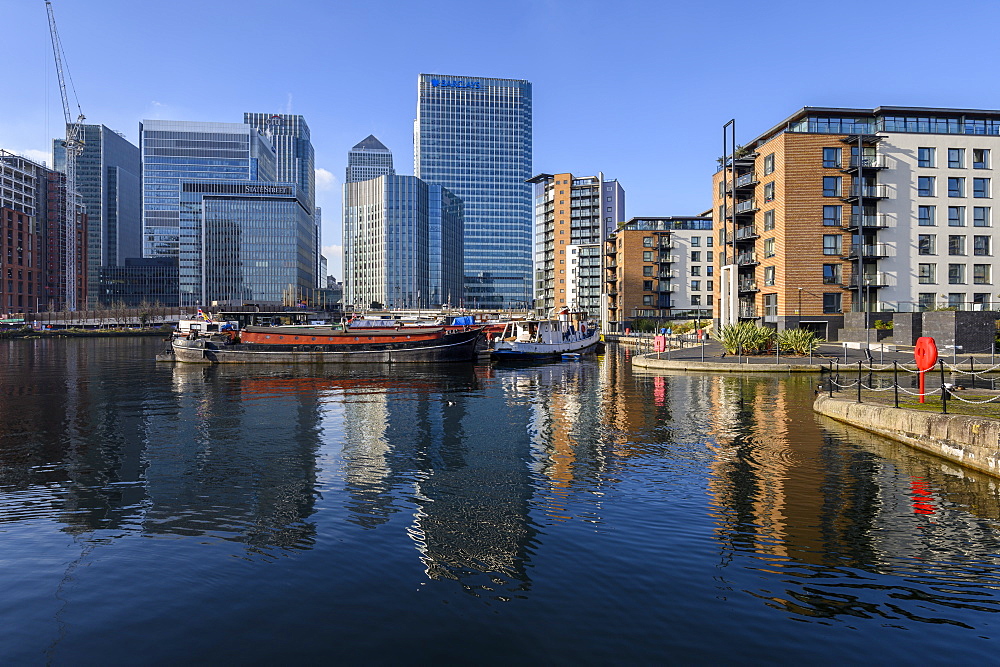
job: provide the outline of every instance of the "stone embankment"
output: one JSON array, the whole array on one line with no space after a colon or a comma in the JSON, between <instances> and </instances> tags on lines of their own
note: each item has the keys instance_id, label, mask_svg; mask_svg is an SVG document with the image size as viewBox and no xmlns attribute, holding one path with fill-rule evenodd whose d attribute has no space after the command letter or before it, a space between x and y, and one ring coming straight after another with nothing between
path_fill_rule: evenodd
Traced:
<instances>
[{"instance_id":1,"label":"stone embankment","mask_svg":"<svg viewBox=\"0 0 1000 667\"><path fill-rule=\"evenodd\" d=\"M836 420L904 443L912 447L991 475L1000 477L1000 419L932 413L863 403L821 395L816 398L814 405L815 411Z\"/></svg>"}]
</instances>

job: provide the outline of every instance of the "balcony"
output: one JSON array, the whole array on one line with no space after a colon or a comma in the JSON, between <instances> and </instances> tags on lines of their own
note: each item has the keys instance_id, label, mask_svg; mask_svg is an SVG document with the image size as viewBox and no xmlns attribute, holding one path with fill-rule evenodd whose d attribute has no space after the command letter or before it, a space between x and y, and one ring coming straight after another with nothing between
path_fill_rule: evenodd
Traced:
<instances>
[{"instance_id":1,"label":"balcony","mask_svg":"<svg viewBox=\"0 0 1000 667\"><path fill-rule=\"evenodd\" d=\"M669 293L678 291L679 288L677 284L659 284L656 290L653 290L659 293Z\"/></svg>"},{"instance_id":2,"label":"balcony","mask_svg":"<svg viewBox=\"0 0 1000 667\"><path fill-rule=\"evenodd\" d=\"M736 229L735 238L736 242L741 242L752 241L760 237L758 233L757 233L754 224L749 226L743 227Z\"/></svg>"},{"instance_id":3,"label":"balcony","mask_svg":"<svg viewBox=\"0 0 1000 667\"><path fill-rule=\"evenodd\" d=\"M873 185L861 186L855 185L850 188L849 193L843 198L845 201L853 203L861 199L872 199L876 200L889 198L889 192L887 186L883 185Z\"/></svg>"},{"instance_id":4,"label":"balcony","mask_svg":"<svg viewBox=\"0 0 1000 667\"><path fill-rule=\"evenodd\" d=\"M873 171L882 170L888 168L884 156L872 155L865 155L860 157L853 155L850 159L849 165L845 166L841 171L845 173L855 173L859 168L863 171Z\"/></svg>"},{"instance_id":5,"label":"balcony","mask_svg":"<svg viewBox=\"0 0 1000 667\"><path fill-rule=\"evenodd\" d=\"M612 261L605 264L604 268L608 270L612 270L617 268L618 267L618 263L616 261Z\"/></svg>"},{"instance_id":6,"label":"balcony","mask_svg":"<svg viewBox=\"0 0 1000 667\"><path fill-rule=\"evenodd\" d=\"M735 215L748 215L752 214L758 210L754 197L746 200L740 201L736 203L734 210Z\"/></svg>"},{"instance_id":7,"label":"balcony","mask_svg":"<svg viewBox=\"0 0 1000 667\"><path fill-rule=\"evenodd\" d=\"M848 286L849 289L857 289L860 283L861 287L874 288L878 288L891 286L892 282L891 278L887 273L878 272L871 274L864 274L860 276L856 276L852 277Z\"/></svg>"},{"instance_id":8,"label":"balcony","mask_svg":"<svg viewBox=\"0 0 1000 667\"><path fill-rule=\"evenodd\" d=\"M754 266L760 263L759 262L755 252L749 252L745 253L741 253L736 256L736 264L739 266Z\"/></svg>"},{"instance_id":9,"label":"balcony","mask_svg":"<svg viewBox=\"0 0 1000 667\"><path fill-rule=\"evenodd\" d=\"M740 280L738 284L738 291L741 293L754 293L759 291L759 289L756 281L752 280Z\"/></svg>"},{"instance_id":10,"label":"balcony","mask_svg":"<svg viewBox=\"0 0 1000 667\"><path fill-rule=\"evenodd\" d=\"M739 319L758 319L761 317L757 313L755 307L742 307L742 305L739 309Z\"/></svg>"},{"instance_id":11,"label":"balcony","mask_svg":"<svg viewBox=\"0 0 1000 667\"><path fill-rule=\"evenodd\" d=\"M727 194L732 195L734 190L742 190L751 189L759 183L754 172L751 171L746 173L736 176L735 181L731 183L727 184Z\"/></svg>"},{"instance_id":12,"label":"balcony","mask_svg":"<svg viewBox=\"0 0 1000 667\"><path fill-rule=\"evenodd\" d=\"M654 263L663 264L667 264L677 262L679 261L679 255L661 254L654 260Z\"/></svg>"},{"instance_id":13,"label":"balcony","mask_svg":"<svg viewBox=\"0 0 1000 667\"><path fill-rule=\"evenodd\" d=\"M878 243L874 244L865 244L863 245L851 244L848 251L847 258L858 258L860 252L860 257L874 259L890 257L892 254L887 244Z\"/></svg>"},{"instance_id":14,"label":"balcony","mask_svg":"<svg viewBox=\"0 0 1000 667\"><path fill-rule=\"evenodd\" d=\"M857 229L859 226L864 229L884 229L890 226L888 217L884 214L851 214L848 229Z\"/></svg>"}]
</instances>

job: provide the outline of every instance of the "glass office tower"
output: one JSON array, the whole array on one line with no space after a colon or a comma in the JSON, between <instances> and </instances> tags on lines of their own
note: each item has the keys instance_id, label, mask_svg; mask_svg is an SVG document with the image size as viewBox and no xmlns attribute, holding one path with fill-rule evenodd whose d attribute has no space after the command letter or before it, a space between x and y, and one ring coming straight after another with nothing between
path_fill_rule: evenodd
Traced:
<instances>
[{"instance_id":1,"label":"glass office tower","mask_svg":"<svg viewBox=\"0 0 1000 667\"><path fill-rule=\"evenodd\" d=\"M384 175L394 175L392 152L373 135L369 135L350 150L348 154L348 161L345 174L345 183L356 182L368 180Z\"/></svg>"},{"instance_id":2,"label":"glass office tower","mask_svg":"<svg viewBox=\"0 0 1000 667\"><path fill-rule=\"evenodd\" d=\"M140 203L140 149L105 125L82 125L84 149L77 159L77 190L85 206L88 220L87 245L87 306L92 307L103 298L99 287L102 267L122 266L126 258L138 258L141 254L142 217ZM54 169L66 173L64 139L53 139Z\"/></svg>"},{"instance_id":3,"label":"glass office tower","mask_svg":"<svg viewBox=\"0 0 1000 667\"><path fill-rule=\"evenodd\" d=\"M315 284L316 250L315 219L297 182L276 182L277 154L268 139L249 124L148 120L139 125L143 163L143 256L148 257L177 256L180 306L209 305L214 301L235 305L239 299L274 305L308 296Z\"/></svg>"},{"instance_id":4,"label":"glass office tower","mask_svg":"<svg viewBox=\"0 0 1000 667\"><path fill-rule=\"evenodd\" d=\"M445 186L464 202L464 306L490 308L528 307L531 301L532 237L532 187L526 182L532 175L532 91L530 81L520 80L421 74L418 81L418 100L414 142L415 174L427 183Z\"/></svg>"},{"instance_id":5,"label":"glass office tower","mask_svg":"<svg viewBox=\"0 0 1000 667\"><path fill-rule=\"evenodd\" d=\"M441 186L430 186L414 176L388 175L365 181L346 183L344 187L344 303L357 308L369 308L374 303L389 308L419 308L436 307L446 302L447 292L455 294L461 286L462 264L462 201Z\"/></svg>"}]
</instances>

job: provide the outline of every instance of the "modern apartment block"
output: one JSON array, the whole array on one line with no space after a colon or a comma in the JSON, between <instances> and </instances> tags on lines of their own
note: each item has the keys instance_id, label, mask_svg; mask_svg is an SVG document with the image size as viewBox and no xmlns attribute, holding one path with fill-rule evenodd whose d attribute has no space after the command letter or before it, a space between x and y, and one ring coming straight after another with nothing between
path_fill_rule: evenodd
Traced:
<instances>
[{"instance_id":1,"label":"modern apartment block","mask_svg":"<svg viewBox=\"0 0 1000 667\"><path fill-rule=\"evenodd\" d=\"M442 185L464 202L465 228L464 306L492 309L528 307L532 301L532 219L531 186L526 182L532 175L532 84L524 80L421 74L418 81L418 102L414 133L414 174L429 184Z\"/></svg>"},{"instance_id":2,"label":"modern apartment block","mask_svg":"<svg viewBox=\"0 0 1000 667\"><path fill-rule=\"evenodd\" d=\"M714 255L715 251L712 218L703 216L668 216L670 217L634 218L620 225L604 241L604 276L606 300L601 319L606 331L621 331L632 326L635 319L667 319L708 316L713 308Z\"/></svg>"},{"instance_id":3,"label":"modern apartment block","mask_svg":"<svg viewBox=\"0 0 1000 667\"><path fill-rule=\"evenodd\" d=\"M718 238L727 245L719 260L719 316L722 323L751 319L781 328L803 326L833 338L843 323L843 312L910 312L942 307L965 309L995 308L999 299L994 283L997 265L992 221L992 183L996 175L992 158L1000 147L1000 111L895 107L860 109L805 107L728 156L713 179Z\"/></svg>"},{"instance_id":4,"label":"modern apartment block","mask_svg":"<svg viewBox=\"0 0 1000 667\"><path fill-rule=\"evenodd\" d=\"M68 283L65 270L68 265L66 253L74 245L67 242L67 234L76 233L76 304L85 304L87 292L87 265L84 241L86 237L87 219L82 206L78 207L76 225L65 225L66 205L65 175L23 157L0 149L0 314L30 314L49 310L58 311L66 308Z\"/></svg>"},{"instance_id":5,"label":"modern apartment block","mask_svg":"<svg viewBox=\"0 0 1000 667\"><path fill-rule=\"evenodd\" d=\"M586 312L592 317L599 317L602 280L601 258L603 241L616 224L624 220L625 192L617 180L605 180L603 173L587 177L577 177L568 172L556 174L539 174L529 180L535 187L535 238L534 243L535 309L543 314L564 306Z\"/></svg>"},{"instance_id":6,"label":"modern apartment block","mask_svg":"<svg viewBox=\"0 0 1000 667\"><path fill-rule=\"evenodd\" d=\"M462 271L463 208L461 200L441 186L427 184L414 176L386 175L365 181L344 183L344 307L369 308L373 303L388 308L426 308L457 302L463 286Z\"/></svg>"},{"instance_id":7,"label":"modern apartment block","mask_svg":"<svg viewBox=\"0 0 1000 667\"><path fill-rule=\"evenodd\" d=\"M142 215L140 201L140 149L115 131L103 125L82 125L83 152L76 158L76 188L87 213L88 229L86 244L88 270L86 274L88 306L93 307L101 300L100 277L103 267L123 265L124 259L141 256ZM54 166L57 171L66 172L65 148L63 139L53 139Z\"/></svg>"},{"instance_id":8,"label":"modern apartment block","mask_svg":"<svg viewBox=\"0 0 1000 667\"><path fill-rule=\"evenodd\" d=\"M178 257L180 306L257 304L292 305L310 297L316 281L317 259L315 218L304 188L297 181L277 182L277 154L268 137L249 124L150 120L140 125L143 166L144 257Z\"/></svg>"},{"instance_id":9,"label":"modern apartment block","mask_svg":"<svg viewBox=\"0 0 1000 667\"><path fill-rule=\"evenodd\" d=\"M394 175L392 152L373 135L369 135L350 150L348 154L348 161L345 173L345 183L349 183L369 180L384 175Z\"/></svg>"}]
</instances>

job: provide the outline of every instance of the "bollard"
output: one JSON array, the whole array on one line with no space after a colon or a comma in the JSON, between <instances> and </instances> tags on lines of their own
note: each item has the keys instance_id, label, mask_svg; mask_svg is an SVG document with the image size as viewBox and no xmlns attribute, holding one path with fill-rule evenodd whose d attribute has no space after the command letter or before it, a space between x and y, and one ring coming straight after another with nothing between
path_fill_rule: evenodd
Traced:
<instances>
[{"instance_id":1,"label":"bollard","mask_svg":"<svg viewBox=\"0 0 1000 667\"><path fill-rule=\"evenodd\" d=\"M893 363L894 371L893 369L894 387L894 407L899 409L899 397L898 366L898 362L894 360Z\"/></svg>"}]
</instances>

